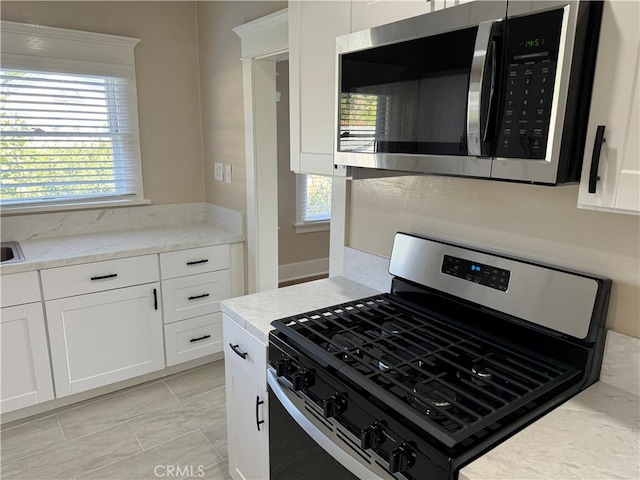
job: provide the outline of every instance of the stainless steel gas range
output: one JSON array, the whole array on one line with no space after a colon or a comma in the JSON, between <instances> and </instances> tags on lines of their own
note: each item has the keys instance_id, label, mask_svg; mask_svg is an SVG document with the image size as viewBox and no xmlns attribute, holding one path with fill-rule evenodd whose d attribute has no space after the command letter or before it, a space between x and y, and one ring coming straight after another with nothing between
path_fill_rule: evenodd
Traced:
<instances>
[{"instance_id":1,"label":"stainless steel gas range","mask_svg":"<svg viewBox=\"0 0 640 480\"><path fill-rule=\"evenodd\" d=\"M456 479L460 468L598 379L604 346L604 327L611 282L607 279L399 232L396 236L389 267L393 278L391 292L278 320L269 338L269 397L271 478L275 480L299 479Z\"/></svg>"}]
</instances>

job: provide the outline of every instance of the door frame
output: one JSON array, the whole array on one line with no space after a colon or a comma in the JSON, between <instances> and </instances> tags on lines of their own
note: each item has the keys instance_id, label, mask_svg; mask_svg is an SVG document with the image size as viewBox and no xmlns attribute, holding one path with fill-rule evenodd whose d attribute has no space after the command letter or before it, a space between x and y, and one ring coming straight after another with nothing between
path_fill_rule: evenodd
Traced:
<instances>
[{"instance_id":1,"label":"door frame","mask_svg":"<svg viewBox=\"0 0 640 480\"><path fill-rule=\"evenodd\" d=\"M243 75L247 207L246 218L247 264L247 294L278 288L278 199L277 164L277 131L275 95L276 89L276 61L288 59L289 45L289 21L288 9L281 10L234 28L233 31L241 38L241 56ZM346 215L348 199L348 179L343 176L333 176L332 181L332 196L329 271L329 277L342 275L344 270L344 248L346 244Z\"/></svg>"},{"instance_id":2,"label":"door frame","mask_svg":"<svg viewBox=\"0 0 640 480\"><path fill-rule=\"evenodd\" d=\"M256 292L278 288L278 222L277 181L277 138L275 93L276 89L276 62L288 55L288 8L274 13L232 29L241 39L241 56L243 75L246 174L247 210L246 214L247 266L248 293Z\"/></svg>"}]
</instances>

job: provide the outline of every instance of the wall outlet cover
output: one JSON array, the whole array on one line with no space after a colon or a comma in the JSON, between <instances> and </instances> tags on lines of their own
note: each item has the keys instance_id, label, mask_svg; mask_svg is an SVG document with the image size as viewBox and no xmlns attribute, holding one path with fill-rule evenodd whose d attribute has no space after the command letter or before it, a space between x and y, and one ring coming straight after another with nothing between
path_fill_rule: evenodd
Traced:
<instances>
[{"instance_id":1,"label":"wall outlet cover","mask_svg":"<svg viewBox=\"0 0 640 480\"><path fill-rule=\"evenodd\" d=\"M219 162L215 162L214 165L214 176L215 180L222 181L223 181L223 164Z\"/></svg>"},{"instance_id":2,"label":"wall outlet cover","mask_svg":"<svg viewBox=\"0 0 640 480\"><path fill-rule=\"evenodd\" d=\"M229 184L232 183L232 166L230 165L225 165L225 170L224 181Z\"/></svg>"}]
</instances>

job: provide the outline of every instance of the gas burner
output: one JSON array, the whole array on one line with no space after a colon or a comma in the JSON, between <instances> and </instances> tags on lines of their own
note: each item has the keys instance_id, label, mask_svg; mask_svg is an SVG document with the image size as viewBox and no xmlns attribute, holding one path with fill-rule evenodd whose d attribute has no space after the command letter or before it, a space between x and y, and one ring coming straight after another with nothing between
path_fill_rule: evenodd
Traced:
<instances>
[{"instance_id":1,"label":"gas burner","mask_svg":"<svg viewBox=\"0 0 640 480\"><path fill-rule=\"evenodd\" d=\"M400 325L394 320L384 322L381 326L381 334L383 338L392 336L401 333L402 329Z\"/></svg>"},{"instance_id":2,"label":"gas burner","mask_svg":"<svg viewBox=\"0 0 640 480\"><path fill-rule=\"evenodd\" d=\"M440 412L443 410L448 411L454 408L453 404L444 398L449 398L453 401L457 401L457 396L455 392L449 388L432 383L426 383L419 382L414 386L413 393L409 397L409 402L412 407L418 410L434 420L441 420L446 417Z\"/></svg>"},{"instance_id":3,"label":"gas burner","mask_svg":"<svg viewBox=\"0 0 640 480\"><path fill-rule=\"evenodd\" d=\"M471 381L478 386L485 387L489 385L487 382L490 382L493 378L493 376L485 365L481 364L474 364L471 370Z\"/></svg>"},{"instance_id":4,"label":"gas burner","mask_svg":"<svg viewBox=\"0 0 640 480\"><path fill-rule=\"evenodd\" d=\"M378 368L383 371L387 370L392 367L394 367L399 363L397 359L390 355L384 354L379 358L378 363Z\"/></svg>"},{"instance_id":5,"label":"gas burner","mask_svg":"<svg viewBox=\"0 0 640 480\"><path fill-rule=\"evenodd\" d=\"M341 333L337 334L332 337L331 342L326 349L332 352L344 352L343 356L344 360L348 358L348 351L353 348L361 345L365 342L363 339L351 333Z\"/></svg>"}]
</instances>

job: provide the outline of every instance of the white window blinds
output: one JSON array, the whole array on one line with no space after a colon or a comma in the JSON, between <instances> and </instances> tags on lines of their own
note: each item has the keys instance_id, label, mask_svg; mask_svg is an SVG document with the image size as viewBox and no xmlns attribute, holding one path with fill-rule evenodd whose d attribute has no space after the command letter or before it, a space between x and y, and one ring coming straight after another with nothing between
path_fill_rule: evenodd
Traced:
<instances>
[{"instance_id":1,"label":"white window blinds","mask_svg":"<svg viewBox=\"0 0 640 480\"><path fill-rule=\"evenodd\" d=\"M1 200L3 205L135 195L137 186L137 167L133 141L127 78L61 73L1 68L0 113Z\"/></svg>"},{"instance_id":2,"label":"white window blinds","mask_svg":"<svg viewBox=\"0 0 640 480\"><path fill-rule=\"evenodd\" d=\"M0 21L0 205L6 213L146 203L143 196L138 121L134 49L139 39L20 23Z\"/></svg>"},{"instance_id":3,"label":"white window blinds","mask_svg":"<svg viewBox=\"0 0 640 480\"><path fill-rule=\"evenodd\" d=\"M298 175L297 182L298 203L297 210L298 222L303 223L317 222L330 220L331 214L331 177L327 177L318 175Z\"/></svg>"}]
</instances>

